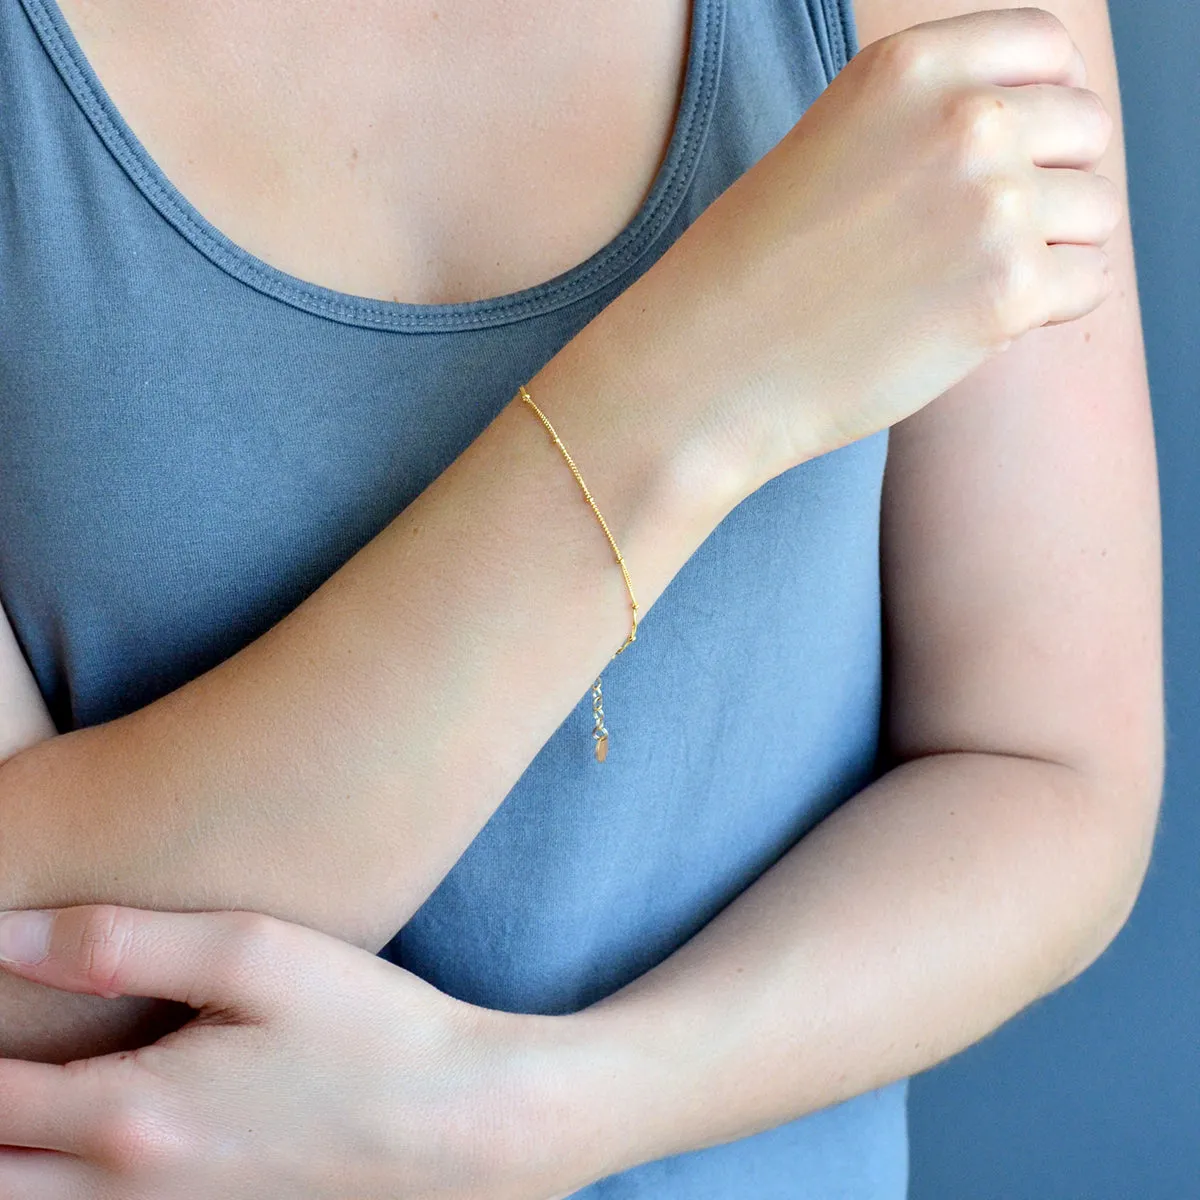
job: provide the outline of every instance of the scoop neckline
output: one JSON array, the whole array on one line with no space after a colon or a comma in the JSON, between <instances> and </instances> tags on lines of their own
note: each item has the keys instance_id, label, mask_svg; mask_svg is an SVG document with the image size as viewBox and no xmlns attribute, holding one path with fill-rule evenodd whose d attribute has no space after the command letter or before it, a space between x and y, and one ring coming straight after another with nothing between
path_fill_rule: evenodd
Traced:
<instances>
[{"instance_id":1,"label":"scoop neckline","mask_svg":"<svg viewBox=\"0 0 1200 1200\"><path fill-rule=\"evenodd\" d=\"M680 102L665 154L643 203L622 230L585 260L543 282L499 296L441 305L382 300L328 288L282 271L243 248L205 218L169 180L123 118L87 60L56 0L21 0L29 20L61 78L108 150L155 209L212 264L255 290L291 306L346 325L411 332L440 332L498 326L542 315L593 294L635 265L659 238L679 208L693 178L711 123L722 52L726 0L692 0L688 53Z\"/></svg>"}]
</instances>

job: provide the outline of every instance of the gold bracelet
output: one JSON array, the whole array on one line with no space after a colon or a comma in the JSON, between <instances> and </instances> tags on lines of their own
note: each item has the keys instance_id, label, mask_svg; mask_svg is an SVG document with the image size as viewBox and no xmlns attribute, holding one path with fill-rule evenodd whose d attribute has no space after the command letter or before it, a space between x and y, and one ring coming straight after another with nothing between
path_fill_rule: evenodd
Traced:
<instances>
[{"instance_id":1,"label":"gold bracelet","mask_svg":"<svg viewBox=\"0 0 1200 1200\"><path fill-rule=\"evenodd\" d=\"M611 547L628 591L632 608L632 624L630 632L620 647L613 653L612 658L626 649L636 638L638 621L638 606L628 571L623 558L604 518L600 512L575 463L548 419L531 397L523 384L519 389L520 397L535 413L564 457L580 488L586 501L598 520ZM595 744L595 758L602 763L607 756L608 731L605 726L602 703L601 680L599 675L592 687L592 705L595 724L592 734Z\"/></svg>"}]
</instances>

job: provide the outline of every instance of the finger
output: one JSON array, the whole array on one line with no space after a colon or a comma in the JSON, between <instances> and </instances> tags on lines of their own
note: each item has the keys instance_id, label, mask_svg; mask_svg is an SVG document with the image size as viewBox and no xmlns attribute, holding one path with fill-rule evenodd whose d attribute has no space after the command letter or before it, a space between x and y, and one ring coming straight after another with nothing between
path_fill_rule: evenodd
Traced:
<instances>
[{"instance_id":1,"label":"finger","mask_svg":"<svg viewBox=\"0 0 1200 1200\"><path fill-rule=\"evenodd\" d=\"M1035 165L1049 167L1092 168L1099 162L1108 147L1114 123L1099 95L1085 88L1064 87L1050 84L1028 84L1011 88L996 88L995 95L1000 101L1014 110L1019 122L1019 139L1022 150Z\"/></svg>"},{"instance_id":2,"label":"finger","mask_svg":"<svg viewBox=\"0 0 1200 1200\"><path fill-rule=\"evenodd\" d=\"M108 997L139 996L179 1001L197 1009L211 1009L258 1018L275 1008L286 924L258 914L237 912L185 913L159 912L99 904L47 911L0 913L0 964L12 973L49 986Z\"/></svg>"},{"instance_id":3,"label":"finger","mask_svg":"<svg viewBox=\"0 0 1200 1200\"><path fill-rule=\"evenodd\" d=\"M145 1067L141 1052L116 1053L61 1065L30 1063L19 1060L0 1060L0 1146L67 1154L98 1170L122 1173L152 1168L165 1154L169 1160L179 1146L179 1131L171 1114L179 1111L178 1102L166 1103L158 1077ZM98 1196L95 1191L87 1191L88 1200Z\"/></svg>"},{"instance_id":4,"label":"finger","mask_svg":"<svg viewBox=\"0 0 1200 1200\"><path fill-rule=\"evenodd\" d=\"M1107 297L1112 285L1107 256L1097 246L1063 243L1048 246L1047 251L1054 259L1047 292L1044 324L1056 324L1076 319L1095 309Z\"/></svg>"},{"instance_id":5,"label":"finger","mask_svg":"<svg viewBox=\"0 0 1200 1200\"><path fill-rule=\"evenodd\" d=\"M1122 216L1121 197L1116 185L1106 177L1073 169L1037 168L1036 173L1036 220L1039 231L1046 243L1070 243L1103 245L1113 233Z\"/></svg>"},{"instance_id":6,"label":"finger","mask_svg":"<svg viewBox=\"0 0 1200 1200\"><path fill-rule=\"evenodd\" d=\"M75 1158L59 1154L0 1149L0 1200L98 1200L105 1194L99 1190L100 1185L97 1173L86 1164Z\"/></svg>"},{"instance_id":7,"label":"finger","mask_svg":"<svg viewBox=\"0 0 1200 1200\"><path fill-rule=\"evenodd\" d=\"M1081 53L1059 19L1043 9L1027 8L982 11L931 21L902 32L899 37L918 36L930 52L926 60L932 70L946 78L1011 86L1043 82L1079 87L1086 85L1086 67Z\"/></svg>"},{"instance_id":8,"label":"finger","mask_svg":"<svg viewBox=\"0 0 1200 1200\"><path fill-rule=\"evenodd\" d=\"M87 1132L100 1114L111 1104L113 1091L100 1092L102 1082L98 1071L15 1060L0 1060L0 1145L81 1154L90 1144Z\"/></svg>"}]
</instances>

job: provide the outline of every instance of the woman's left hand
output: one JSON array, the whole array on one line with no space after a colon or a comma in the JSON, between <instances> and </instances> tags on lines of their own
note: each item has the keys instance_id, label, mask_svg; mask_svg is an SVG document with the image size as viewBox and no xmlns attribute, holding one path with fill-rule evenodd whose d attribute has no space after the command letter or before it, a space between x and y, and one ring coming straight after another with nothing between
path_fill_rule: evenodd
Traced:
<instances>
[{"instance_id":1,"label":"woman's left hand","mask_svg":"<svg viewBox=\"0 0 1200 1200\"><path fill-rule=\"evenodd\" d=\"M110 906L87 906L42 913L44 939L16 924L38 918L30 913L0 915L0 955L25 947L28 964L2 963L9 972L58 988L107 996L142 995L184 1002L199 1012L186 1026L143 1049L55 1066L0 1059L0 1148L0 1194L0 1200L446 1200L551 1200L590 1181L549 1127L562 1128L564 1018L520 1016L483 1009L450 998L410 973L347 943L303 927L253 913L161 913Z\"/></svg>"}]
</instances>

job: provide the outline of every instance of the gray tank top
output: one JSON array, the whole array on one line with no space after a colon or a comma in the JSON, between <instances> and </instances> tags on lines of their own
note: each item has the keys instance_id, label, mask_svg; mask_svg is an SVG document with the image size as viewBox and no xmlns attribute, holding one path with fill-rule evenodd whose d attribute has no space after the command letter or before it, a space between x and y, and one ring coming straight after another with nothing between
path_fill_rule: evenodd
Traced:
<instances>
[{"instance_id":1,"label":"gray tank top","mask_svg":"<svg viewBox=\"0 0 1200 1200\"><path fill-rule=\"evenodd\" d=\"M301 281L256 258L208 223L148 157L87 64L53 0L7 0L0 16L0 598L60 730L95 724L139 708L223 660L283 617L432 482L548 359L660 255L704 208L783 136L857 49L849 0L695 0L683 97L667 154L646 200L626 228L590 258L551 280L504 297L439 306L360 298ZM886 431L789 470L740 504L696 551L645 618L636 645L604 669L613 751L602 767L589 754L590 697L582 696L453 871L382 954L459 998L510 1011L571 1012L647 971L695 933L818 822L884 770L879 748L882 684L878 533ZM756 1136L646 1165L595 1184L580 1195L667 1200L898 1200L907 1192L906 1080Z\"/></svg>"}]
</instances>

